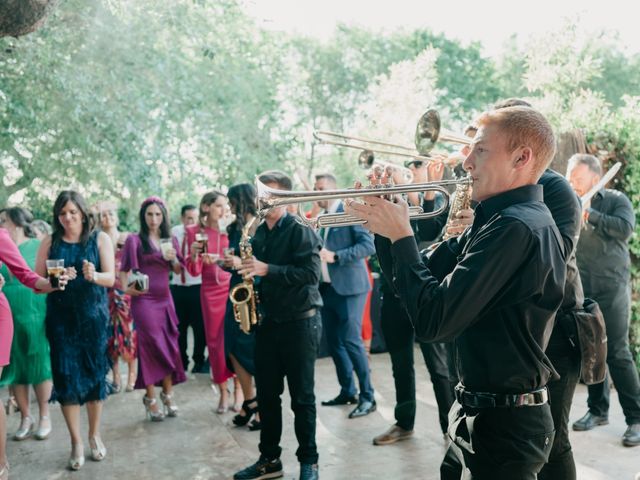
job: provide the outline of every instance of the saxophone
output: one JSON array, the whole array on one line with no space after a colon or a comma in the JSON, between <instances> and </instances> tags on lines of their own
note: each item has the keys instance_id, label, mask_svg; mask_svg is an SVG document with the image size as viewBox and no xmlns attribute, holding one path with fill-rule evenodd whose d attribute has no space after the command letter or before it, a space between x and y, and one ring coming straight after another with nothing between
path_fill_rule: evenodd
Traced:
<instances>
[{"instance_id":1,"label":"saxophone","mask_svg":"<svg viewBox=\"0 0 640 480\"><path fill-rule=\"evenodd\" d=\"M233 310L235 319L239 324L240 329L246 334L250 333L252 326L257 324L259 319L259 314L257 308L258 301L257 294L254 287L254 280L250 277L244 277L242 282L233 287L230 292L230 300L233 305ZM249 231L257 217L255 217L245 225L242 230L241 239L239 244L240 256L243 260L252 257L252 248L250 242L250 238Z\"/></svg>"},{"instance_id":2,"label":"saxophone","mask_svg":"<svg viewBox=\"0 0 640 480\"><path fill-rule=\"evenodd\" d=\"M472 182L468 182L456 184L456 189L453 195L453 199L450 205L449 212L442 239L445 241L454 236L447 233L447 230L456 218L460 211L470 208L471 204L471 190Z\"/></svg>"}]
</instances>

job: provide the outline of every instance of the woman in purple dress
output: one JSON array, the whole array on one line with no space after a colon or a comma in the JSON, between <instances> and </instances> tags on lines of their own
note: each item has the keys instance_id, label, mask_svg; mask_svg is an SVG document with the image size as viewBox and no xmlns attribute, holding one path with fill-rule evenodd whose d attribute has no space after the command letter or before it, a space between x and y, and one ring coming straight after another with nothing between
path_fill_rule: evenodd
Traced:
<instances>
[{"instance_id":1,"label":"woman in purple dress","mask_svg":"<svg viewBox=\"0 0 640 480\"><path fill-rule=\"evenodd\" d=\"M159 197L150 197L142 203L139 215L140 233L129 235L124 245L120 273L121 285L130 285L127 275L131 272L138 272L148 275L148 290L141 292L130 286L125 291L132 297L131 306L132 315L136 325L138 340L138 373L135 389L146 389L146 394L143 400L148 418L153 421L162 421L165 415L177 417L178 409L173 400L172 386L186 380L178 344L178 321L169 287L169 271L180 273L182 259L177 257L178 246L174 238L169 246L163 245L166 239L171 239L167 211L164 203ZM154 386L162 386L160 397L164 406L162 412L156 399Z\"/></svg>"}]
</instances>

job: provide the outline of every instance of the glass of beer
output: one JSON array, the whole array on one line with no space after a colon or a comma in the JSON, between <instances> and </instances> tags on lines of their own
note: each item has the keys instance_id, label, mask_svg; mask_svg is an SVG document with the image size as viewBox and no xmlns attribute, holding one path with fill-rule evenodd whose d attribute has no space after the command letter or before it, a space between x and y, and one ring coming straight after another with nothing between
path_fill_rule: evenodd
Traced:
<instances>
[{"instance_id":1,"label":"glass of beer","mask_svg":"<svg viewBox=\"0 0 640 480\"><path fill-rule=\"evenodd\" d=\"M202 252L200 253L208 253L208 235L205 233L201 232L197 232L195 235L195 240L200 243L201 243L202 247Z\"/></svg>"},{"instance_id":2,"label":"glass of beer","mask_svg":"<svg viewBox=\"0 0 640 480\"><path fill-rule=\"evenodd\" d=\"M65 269L64 266L64 259L47 259L46 262L47 273L48 277L51 287L56 289L60 288L60 284L59 280L61 275L64 274Z\"/></svg>"},{"instance_id":3,"label":"glass of beer","mask_svg":"<svg viewBox=\"0 0 640 480\"><path fill-rule=\"evenodd\" d=\"M167 252L174 247L171 239L169 238L162 238L164 239L160 239L160 248L162 255L165 260L167 260Z\"/></svg>"}]
</instances>

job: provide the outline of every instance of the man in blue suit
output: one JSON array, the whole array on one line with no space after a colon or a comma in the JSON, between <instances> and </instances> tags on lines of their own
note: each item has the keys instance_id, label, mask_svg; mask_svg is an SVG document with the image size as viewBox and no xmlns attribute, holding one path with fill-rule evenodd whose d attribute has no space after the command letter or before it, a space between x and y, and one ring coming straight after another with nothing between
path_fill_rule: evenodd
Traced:
<instances>
[{"instance_id":1,"label":"man in blue suit","mask_svg":"<svg viewBox=\"0 0 640 480\"><path fill-rule=\"evenodd\" d=\"M322 264L322 274L320 288L324 305L321 310L323 325L341 389L337 397L321 403L325 406L357 404L356 408L349 414L349 418L361 417L375 411L376 407L373 388L371 384L368 361L361 334L363 313L368 293L371 287L364 259L376 252L372 236L363 226L350 226L346 227L321 229L320 234L324 242L324 247L320 253ZM315 190L328 190L336 188L336 178L331 174L326 173L315 176ZM339 200L317 202L328 213L343 212L343 206ZM353 376L354 371L358 378L360 394L358 399Z\"/></svg>"}]
</instances>

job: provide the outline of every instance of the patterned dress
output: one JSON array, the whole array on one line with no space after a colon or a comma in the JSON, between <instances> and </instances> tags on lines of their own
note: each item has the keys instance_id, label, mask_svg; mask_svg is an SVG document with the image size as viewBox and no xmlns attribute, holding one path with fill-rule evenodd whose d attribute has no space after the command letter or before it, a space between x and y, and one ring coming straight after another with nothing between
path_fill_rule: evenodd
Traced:
<instances>
[{"instance_id":1,"label":"patterned dress","mask_svg":"<svg viewBox=\"0 0 640 480\"><path fill-rule=\"evenodd\" d=\"M78 243L67 243L62 239L51 247L48 258L53 259L64 259L65 268L74 266L79 274L76 279L69 282L64 290L51 293L47 298L46 329L51 351L51 364L53 376L53 386L52 401L56 400L63 405L82 404L91 401L103 400L107 395L106 375L110 367L110 363L107 351L108 305L106 288L85 280L81 273L84 259L95 265L97 271L101 270L97 240L98 232L93 232L85 245Z\"/></svg>"},{"instance_id":2,"label":"patterned dress","mask_svg":"<svg viewBox=\"0 0 640 480\"><path fill-rule=\"evenodd\" d=\"M123 287L120 283L119 277L122 254L122 248L117 248L115 255L115 264L116 280L113 287L108 289L109 310L110 320L110 330L111 336L108 342L108 349L110 357L114 363L120 356L127 362L136 359L137 343L137 335L130 309L131 301L130 296L125 294Z\"/></svg>"},{"instance_id":3,"label":"patterned dress","mask_svg":"<svg viewBox=\"0 0 640 480\"><path fill-rule=\"evenodd\" d=\"M50 351L45 329L46 299L45 295L38 294L21 284L17 278L10 272L5 265L0 270L6 281L3 291L6 296L10 306L14 321L14 335L11 350L11 362L2 372L1 385L11 384L28 385L35 385L51 379ZM34 268L40 241L36 239L28 239L17 247L29 267Z\"/></svg>"}]
</instances>

